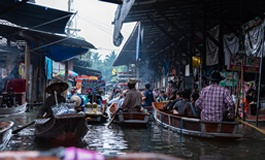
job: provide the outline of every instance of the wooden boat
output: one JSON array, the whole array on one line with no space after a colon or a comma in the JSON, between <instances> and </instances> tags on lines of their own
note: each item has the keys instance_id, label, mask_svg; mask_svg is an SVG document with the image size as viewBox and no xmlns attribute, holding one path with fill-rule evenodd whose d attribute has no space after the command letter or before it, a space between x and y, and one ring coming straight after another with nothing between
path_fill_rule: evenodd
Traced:
<instances>
[{"instance_id":1,"label":"wooden boat","mask_svg":"<svg viewBox=\"0 0 265 160\"><path fill-rule=\"evenodd\" d=\"M206 138L225 139L238 139L242 137L242 135L238 134L237 131L239 123L237 122L223 122L219 123L215 122L208 122L202 121L198 118L194 117L187 117L173 114L172 110L167 112L160 110L163 108L163 104L159 102L153 102L154 112L154 119L161 125L166 128L170 128L171 130L184 135L194 136Z\"/></svg>"},{"instance_id":2,"label":"wooden boat","mask_svg":"<svg viewBox=\"0 0 265 160\"><path fill-rule=\"evenodd\" d=\"M142 112L118 112L113 122L116 123L120 124L124 126L132 126L141 127L147 126L147 125L149 121L150 114L147 112L148 113ZM110 115L114 115L113 114L116 110L117 104L113 104L115 105L111 105L109 109Z\"/></svg>"},{"instance_id":3,"label":"wooden boat","mask_svg":"<svg viewBox=\"0 0 265 160\"><path fill-rule=\"evenodd\" d=\"M11 128L13 127L14 123L13 121L4 120L0 120L0 149L4 148L9 139L10 139L12 130Z\"/></svg>"},{"instance_id":4,"label":"wooden boat","mask_svg":"<svg viewBox=\"0 0 265 160\"><path fill-rule=\"evenodd\" d=\"M91 159L104 160L163 160L181 160L181 158L174 157L163 154L155 153L148 153L144 152L140 153L128 153L121 155L109 156L105 156L102 154L95 151L92 151L79 148L71 147L67 148L59 147L61 148L57 148L51 149L47 151L8 151L0 152L0 159L3 160L17 160L15 159L24 160L59 160L63 159L68 160L82 160L87 159L87 160Z\"/></svg>"},{"instance_id":5,"label":"wooden boat","mask_svg":"<svg viewBox=\"0 0 265 160\"><path fill-rule=\"evenodd\" d=\"M85 111L86 119L88 124L101 124L106 122L108 118L108 117L101 112L102 111L98 111L95 109L91 109L85 108L84 111Z\"/></svg>"},{"instance_id":6,"label":"wooden boat","mask_svg":"<svg viewBox=\"0 0 265 160\"><path fill-rule=\"evenodd\" d=\"M18 106L16 106L9 108L1 108L0 106L0 117L6 117L19 114L24 113L27 109L27 103L24 103Z\"/></svg>"},{"instance_id":7,"label":"wooden boat","mask_svg":"<svg viewBox=\"0 0 265 160\"><path fill-rule=\"evenodd\" d=\"M37 119L35 125L35 136L37 139L41 139L50 140L56 145L61 145L66 146L75 145L75 144L80 142L82 138L86 135L88 129L86 123L86 119L85 114L71 113L61 113L63 114L55 115L54 113L54 116L50 118Z\"/></svg>"}]
</instances>

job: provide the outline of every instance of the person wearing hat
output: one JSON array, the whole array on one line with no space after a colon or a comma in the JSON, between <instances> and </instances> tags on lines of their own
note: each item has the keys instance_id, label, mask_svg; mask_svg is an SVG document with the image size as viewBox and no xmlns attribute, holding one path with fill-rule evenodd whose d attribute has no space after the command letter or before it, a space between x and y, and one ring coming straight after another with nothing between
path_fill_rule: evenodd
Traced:
<instances>
[{"instance_id":1,"label":"person wearing hat","mask_svg":"<svg viewBox=\"0 0 265 160\"><path fill-rule=\"evenodd\" d=\"M123 102L121 106L120 107L121 110L125 111L132 112L136 111L139 112L141 108L142 96L140 92L136 90L135 86L137 82L136 81L135 79L129 79L128 82L127 81L129 91L126 93L126 97L125 97Z\"/></svg>"},{"instance_id":2,"label":"person wearing hat","mask_svg":"<svg viewBox=\"0 0 265 160\"><path fill-rule=\"evenodd\" d=\"M14 96L14 91L12 87L10 87L7 92L7 95L4 95L2 101L2 106L5 107L10 108L14 106L15 106L19 105L17 103L17 98L15 94Z\"/></svg>"},{"instance_id":3,"label":"person wearing hat","mask_svg":"<svg viewBox=\"0 0 265 160\"><path fill-rule=\"evenodd\" d=\"M216 71L214 71L208 78L209 82L210 80L210 85L202 89L202 90L199 97L196 101L195 104L195 108L200 109L201 111L201 120L206 121L221 122L219 121L228 120L224 118L224 117L228 116L229 120L234 118L234 112L233 114L234 108L234 104L230 91L224 87L220 86L219 87L219 82L225 78L220 75L220 72ZM225 113L229 113L226 116Z\"/></svg>"},{"instance_id":4,"label":"person wearing hat","mask_svg":"<svg viewBox=\"0 0 265 160\"><path fill-rule=\"evenodd\" d=\"M55 97L56 95L58 104L67 102L66 101L66 98L60 94L62 93L68 89L68 84L64 82L63 81L58 79L55 79L51 81L50 85L47 86L45 90L46 92L47 93L51 95L49 96L45 99L44 106L42 106L39 110L37 117L39 118L44 117L48 117L52 116L52 112L51 107L55 105L56 105L56 101Z\"/></svg>"}]
</instances>

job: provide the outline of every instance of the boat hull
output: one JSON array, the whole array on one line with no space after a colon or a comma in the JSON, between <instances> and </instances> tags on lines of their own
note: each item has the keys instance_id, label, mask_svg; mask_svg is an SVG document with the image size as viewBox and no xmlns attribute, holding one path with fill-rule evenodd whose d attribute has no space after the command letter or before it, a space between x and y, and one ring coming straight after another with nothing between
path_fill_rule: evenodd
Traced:
<instances>
[{"instance_id":1,"label":"boat hull","mask_svg":"<svg viewBox=\"0 0 265 160\"><path fill-rule=\"evenodd\" d=\"M188 117L177 115L175 115L171 112L167 112L160 110L161 106L156 108L157 102L153 102L154 112L154 118L157 123L166 128L168 128L180 134L199 137L207 138L224 139L238 139L242 137L242 135L238 134L237 135L237 131L239 123L237 122L219 122L221 123L213 122L208 122L202 121L198 118L192 117Z\"/></svg>"},{"instance_id":2,"label":"boat hull","mask_svg":"<svg viewBox=\"0 0 265 160\"><path fill-rule=\"evenodd\" d=\"M23 104L16 107L6 108L0 108L0 117L8 117L14 115L20 114L25 112L27 109L27 103L23 103Z\"/></svg>"},{"instance_id":3,"label":"boat hull","mask_svg":"<svg viewBox=\"0 0 265 160\"><path fill-rule=\"evenodd\" d=\"M149 113L135 112L119 112L117 115L115 120L113 121L116 123L120 124L124 126L133 127L131 126L138 127L146 127L149 121L150 114Z\"/></svg>"},{"instance_id":4,"label":"boat hull","mask_svg":"<svg viewBox=\"0 0 265 160\"><path fill-rule=\"evenodd\" d=\"M116 123L117 123L123 126L134 127L146 127L149 122L150 118L150 114L147 112L148 113L140 112L120 112L122 111L118 112L113 122ZM109 109L110 114L112 117L115 111L116 113L116 109L117 105L111 105Z\"/></svg>"},{"instance_id":5,"label":"boat hull","mask_svg":"<svg viewBox=\"0 0 265 160\"><path fill-rule=\"evenodd\" d=\"M35 137L38 139L43 139L51 141L55 146L58 145L68 146L73 145L80 142L82 138L86 135L88 128L87 128L85 115L77 114L64 114L66 115L62 115L55 117L53 117L48 120L45 121L37 120L35 126Z\"/></svg>"}]
</instances>

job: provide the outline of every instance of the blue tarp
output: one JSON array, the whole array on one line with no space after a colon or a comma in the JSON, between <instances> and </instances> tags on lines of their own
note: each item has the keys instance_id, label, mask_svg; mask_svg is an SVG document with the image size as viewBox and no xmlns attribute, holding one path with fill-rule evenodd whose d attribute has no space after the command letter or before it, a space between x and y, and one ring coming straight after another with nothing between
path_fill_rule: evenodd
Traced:
<instances>
[{"instance_id":1,"label":"blue tarp","mask_svg":"<svg viewBox=\"0 0 265 160\"><path fill-rule=\"evenodd\" d=\"M19 27L14 27L3 25L0 24L0 36L2 36L12 41L23 40L27 41L30 48L29 49L30 52L34 52L43 54L43 55L48 57L53 60L59 62L65 61L73 58L78 55L86 53L89 49L96 49L95 46L85 40L74 38L48 33L33 30L29 30Z\"/></svg>"},{"instance_id":2,"label":"blue tarp","mask_svg":"<svg viewBox=\"0 0 265 160\"><path fill-rule=\"evenodd\" d=\"M54 9L44 6L39 5L32 3L26 3L26 0L21 1L17 0L0 0L0 19L4 19L15 24L25 27L42 31L54 33L59 33L64 34L66 25L73 13L60 10Z\"/></svg>"}]
</instances>

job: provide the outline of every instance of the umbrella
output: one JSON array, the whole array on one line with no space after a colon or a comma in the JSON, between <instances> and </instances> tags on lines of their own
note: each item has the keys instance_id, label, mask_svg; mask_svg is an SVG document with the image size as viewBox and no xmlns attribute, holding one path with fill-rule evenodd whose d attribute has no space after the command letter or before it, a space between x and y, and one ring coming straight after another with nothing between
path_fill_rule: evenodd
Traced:
<instances>
[{"instance_id":1,"label":"umbrella","mask_svg":"<svg viewBox=\"0 0 265 160\"><path fill-rule=\"evenodd\" d=\"M127 86L127 83L118 83L118 86Z\"/></svg>"},{"instance_id":2,"label":"umbrella","mask_svg":"<svg viewBox=\"0 0 265 160\"><path fill-rule=\"evenodd\" d=\"M71 70L68 70L68 76L73 77L79 76L77 75L79 74ZM58 76L65 76L65 71L64 70L59 72L55 75Z\"/></svg>"},{"instance_id":3,"label":"umbrella","mask_svg":"<svg viewBox=\"0 0 265 160\"><path fill-rule=\"evenodd\" d=\"M89 76L85 75L81 75L77 77L76 78L77 82L79 80L98 80L100 79L96 76Z\"/></svg>"}]
</instances>

